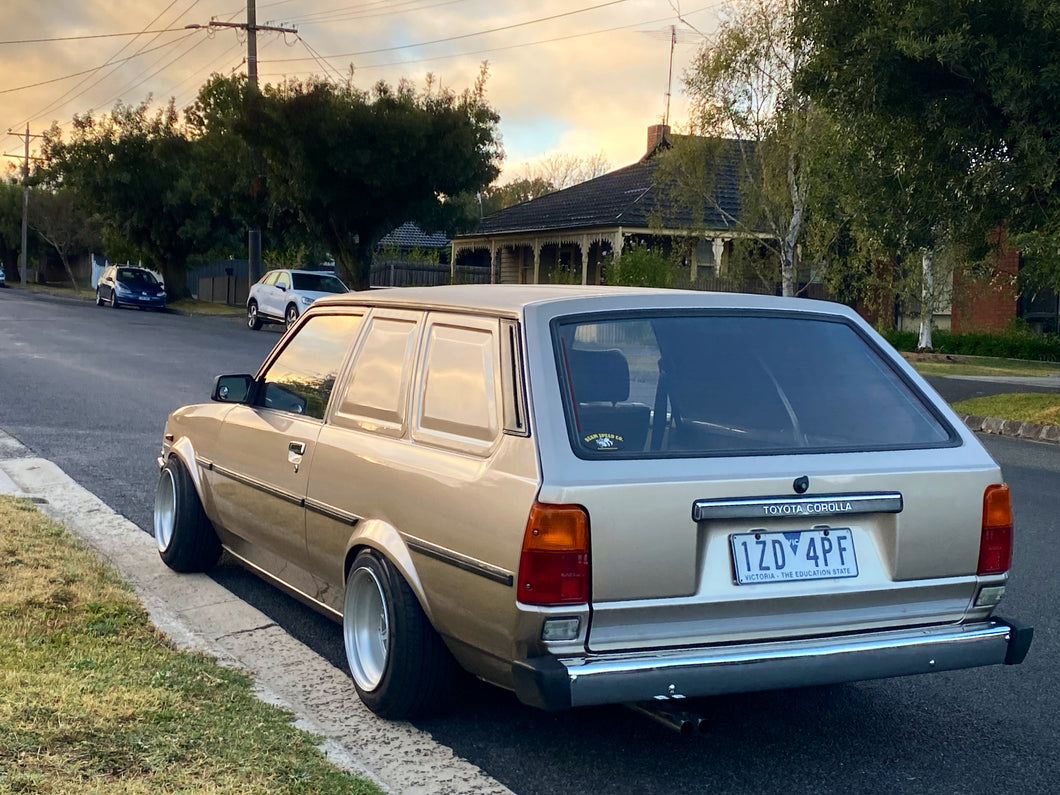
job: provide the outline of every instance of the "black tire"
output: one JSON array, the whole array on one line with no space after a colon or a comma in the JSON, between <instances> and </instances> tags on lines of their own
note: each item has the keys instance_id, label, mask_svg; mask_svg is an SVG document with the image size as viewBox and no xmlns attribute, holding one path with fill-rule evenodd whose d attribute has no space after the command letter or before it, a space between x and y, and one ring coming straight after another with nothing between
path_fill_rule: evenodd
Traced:
<instances>
[{"instance_id":1,"label":"black tire","mask_svg":"<svg viewBox=\"0 0 1060 795\"><path fill-rule=\"evenodd\" d=\"M374 713L387 719L404 719L439 711L451 701L458 672L457 664L442 640L431 625L411 588L388 560L374 551L366 550L358 554L351 567L347 581L343 615L343 636L348 665L361 701Z\"/></svg>"},{"instance_id":2,"label":"black tire","mask_svg":"<svg viewBox=\"0 0 1060 795\"><path fill-rule=\"evenodd\" d=\"M102 297L98 288L97 287L95 294L95 302L97 306L103 306L104 302Z\"/></svg>"},{"instance_id":3,"label":"black tire","mask_svg":"<svg viewBox=\"0 0 1060 795\"><path fill-rule=\"evenodd\" d=\"M111 293L110 304L111 308L115 309L119 309L119 304L117 298L116 290Z\"/></svg>"},{"instance_id":4,"label":"black tire","mask_svg":"<svg viewBox=\"0 0 1060 795\"><path fill-rule=\"evenodd\" d=\"M180 459L172 455L161 471L156 491L153 522L155 539L163 562L172 569L179 572L206 572L216 564L221 554L221 544L212 525L206 515L190 475Z\"/></svg>"},{"instance_id":5,"label":"black tire","mask_svg":"<svg viewBox=\"0 0 1060 795\"><path fill-rule=\"evenodd\" d=\"M262 325L262 321L258 314L258 307L257 302L252 300L248 303L247 310L247 324L250 329L256 331L261 329Z\"/></svg>"},{"instance_id":6,"label":"black tire","mask_svg":"<svg viewBox=\"0 0 1060 795\"><path fill-rule=\"evenodd\" d=\"M299 315L298 310L295 304L289 304L285 311L285 328L289 329L297 320Z\"/></svg>"}]
</instances>

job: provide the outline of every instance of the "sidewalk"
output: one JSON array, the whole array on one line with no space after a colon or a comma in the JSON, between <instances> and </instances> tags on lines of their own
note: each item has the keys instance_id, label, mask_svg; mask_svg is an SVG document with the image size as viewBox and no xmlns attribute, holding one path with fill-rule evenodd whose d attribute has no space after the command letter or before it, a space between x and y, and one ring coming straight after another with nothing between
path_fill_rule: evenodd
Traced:
<instances>
[{"instance_id":1,"label":"sidewalk","mask_svg":"<svg viewBox=\"0 0 1060 795\"><path fill-rule=\"evenodd\" d=\"M204 575L177 575L161 563L153 538L84 489L50 461L35 457L13 437L0 430L0 493L34 500L42 511L66 527L123 574L141 599L153 623L180 648L204 652L252 676L258 696L293 713L298 727L325 737L322 747L330 761L340 767L367 775L390 793L502 795L511 791L409 723L380 720L362 705L349 678L253 608Z\"/></svg>"}]
</instances>

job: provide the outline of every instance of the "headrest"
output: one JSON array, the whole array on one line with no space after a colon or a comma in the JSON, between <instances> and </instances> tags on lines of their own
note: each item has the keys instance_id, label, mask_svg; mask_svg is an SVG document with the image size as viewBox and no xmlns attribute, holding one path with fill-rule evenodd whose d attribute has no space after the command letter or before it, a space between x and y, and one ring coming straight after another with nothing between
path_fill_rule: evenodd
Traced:
<instances>
[{"instance_id":1,"label":"headrest","mask_svg":"<svg viewBox=\"0 0 1060 795\"><path fill-rule=\"evenodd\" d=\"M599 402L620 402L629 398L630 381L628 363L623 353L617 349L594 350L578 349L570 349L569 354L569 363L576 401L580 403Z\"/></svg>"}]
</instances>

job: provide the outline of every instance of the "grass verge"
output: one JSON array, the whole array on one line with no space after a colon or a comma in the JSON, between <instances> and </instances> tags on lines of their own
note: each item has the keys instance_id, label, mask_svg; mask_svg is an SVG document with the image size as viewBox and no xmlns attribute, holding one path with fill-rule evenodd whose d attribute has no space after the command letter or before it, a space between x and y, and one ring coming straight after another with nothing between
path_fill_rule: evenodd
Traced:
<instances>
[{"instance_id":1,"label":"grass verge","mask_svg":"<svg viewBox=\"0 0 1060 795\"><path fill-rule=\"evenodd\" d=\"M205 656L175 650L150 623L143 608L117 573L29 502L0 495L0 793L172 793L380 793L374 784L328 764L313 736L295 728L284 710L263 703L253 694L249 678Z\"/></svg>"},{"instance_id":2,"label":"grass verge","mask_svg":"<svg viewBox=\"0 0 1060 795\"><path fill-rule=\"evenodd\" d=\"M1051 376L1060 375L1060 363L1049 362L947 354L902 353L903 357L907 359L917 371L924 375L942 375L1029 376Z\"/></svg>"},{"instance_id":3,"label":"grass verge","mask_svg":"<svg viewBox=\"0 0 1060 795\"><path fill-rule=\"evenodd\" d=\"M1060 394L1050 393L1010 393L973 398L955 403L951 407L960 414L1053 425L1060 425Z\"/></svg>"}]
</instances>

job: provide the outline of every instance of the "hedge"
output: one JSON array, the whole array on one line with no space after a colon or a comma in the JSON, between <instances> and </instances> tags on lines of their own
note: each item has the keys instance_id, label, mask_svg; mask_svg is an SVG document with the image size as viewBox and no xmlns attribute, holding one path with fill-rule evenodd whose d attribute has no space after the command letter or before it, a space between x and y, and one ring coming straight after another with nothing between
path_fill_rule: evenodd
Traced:
<instances>
[{"instance_id":1,"label":"hedge","mask_svg":"<svg viewBox=\"0 0 1060 795\"><path fill-rule=\"evenodd\" d=\"M978 333L956 334L937 330L932 332L933 351L956 355L982 356L1040 361L1060 362L1060 335L1025 332L1002 334ZM880 332L898 351L916 351L918 334L912 331L885 330Z\"/></svg>"}]
</instances>

